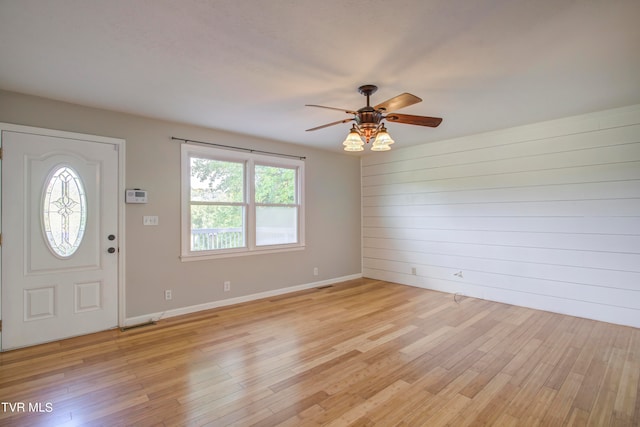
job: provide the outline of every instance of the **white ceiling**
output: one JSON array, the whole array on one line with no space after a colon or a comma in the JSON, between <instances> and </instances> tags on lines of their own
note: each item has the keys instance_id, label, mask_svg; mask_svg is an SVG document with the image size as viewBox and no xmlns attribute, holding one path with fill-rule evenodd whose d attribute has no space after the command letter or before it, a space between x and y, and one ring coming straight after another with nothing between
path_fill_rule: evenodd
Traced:
<instances>
[{"instance_id":1,"label":"white ceiling","mask_svg":"<svg viewBox=\"0 0 640 427\"><path fill-rule=\"evenodd\" d=\"M339 151L351 124L343 124L308 133L304 129L350 117L338 111L304 107L308 103L351 109L363 107L366 99L356 91L361 84L378 84L372 105L406 91L421 97L424 102L402 109L401 113L444 117L439 129L389 123L387 127L399 147L640 103L640 0L131 0L0 0L0 88L86 105L231 131Z\"/></svg>"}]
</instances>

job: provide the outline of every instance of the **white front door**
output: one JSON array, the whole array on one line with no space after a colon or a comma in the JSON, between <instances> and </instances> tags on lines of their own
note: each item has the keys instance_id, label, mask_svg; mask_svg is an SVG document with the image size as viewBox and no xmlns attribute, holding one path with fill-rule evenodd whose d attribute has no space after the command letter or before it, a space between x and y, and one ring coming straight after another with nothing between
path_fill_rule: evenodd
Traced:
<instances>
[{"instance_id":1,"label":"white front door","mask_svg":"<svg viewBox=\"0 0 640 427\"><path fill-rule=\"evenodd\" d=\"M116 327L118 323L118 190L119 164L118 145L114 144L18 131L2 131L2 350L42 343Z\"/></svg>"}]
</instances>

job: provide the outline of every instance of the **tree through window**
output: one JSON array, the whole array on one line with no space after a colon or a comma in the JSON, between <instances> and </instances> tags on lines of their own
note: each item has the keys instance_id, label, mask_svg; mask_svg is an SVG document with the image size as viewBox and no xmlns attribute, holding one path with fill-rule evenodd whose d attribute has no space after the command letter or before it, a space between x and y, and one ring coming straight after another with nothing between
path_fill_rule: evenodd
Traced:
<instances>
[{"instance_id":1,"label":"tree through window","mask_svg":"<svg viewBox=\"0 0 640 427\"><path fill-rule=\"evenodd\" d=\"M245 236L244 227L246 215L245 190L245 163L215 160L206 158L191 157L190 162L190 200L191 236L190 243L192 251L212 250L245 247Z\"/></svg>"},{"instance_id":2,"label":"tree through window","mask_svg":"<svg viewBox=\"0 0 640 427\"><path fill-rule=\"evenodd\" d=\"M260 165L255 165L255 184L256 228L256 245L260 246L267 245L293 243L297 241L297 221L298 215L296 195L296 169L290 168Z\"/></svg>"}]
</instances>

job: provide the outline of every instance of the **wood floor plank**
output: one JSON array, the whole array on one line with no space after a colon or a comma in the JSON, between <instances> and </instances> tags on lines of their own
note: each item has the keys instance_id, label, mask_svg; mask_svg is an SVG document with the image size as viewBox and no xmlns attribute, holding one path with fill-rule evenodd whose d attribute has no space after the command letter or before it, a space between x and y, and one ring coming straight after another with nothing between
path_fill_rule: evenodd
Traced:
<instances>
[{"instance_id":1,"label":"wood floor plank","mask_svg":"<svg viewBox=\"0 0 640 427\"><path fill-rule=\"evenodd\" d=\"M167 426L201 425L218 426L313 426L317 425L386 426L489 425L502 426L557 425L640 426L640 330L471 298L453 299L453 295L364 278L321 289L313 289L162 320L151 326L124 331L112 330L0 354L0 399L7 404L0 410L0 425ZM27 405L24 411L16 408L19 402ZM39 404L51 411L37 411Z\"/></svg>"},{"instance_id":2,"label":"wood floor plank","mask_svg":"<svg viewBox=\"0 0 640 427\"><path fill-rule=\"evenodd\" d=\"M569 418L573 401L578 390L584 379L581 375L572 373L566 379L558 391L545 416L542 420L542 425L556 425L561 426L566 424L565 420Z\"/></svg>"},{"instance_id":3,"label":"wood floor plank","mask_svg":"<svg viewBox=\"0 0 640 427\"><path fill-rule=\"evenodd\" d=\"M532 402L540 398L540 391L552 371L553 366L545 363L539 363L533 370L525 382L520 384L518 390L512 398L509 405L505 411L519 419L524 418L526 413L531 410Z\"/></svg>"}]
</instances>

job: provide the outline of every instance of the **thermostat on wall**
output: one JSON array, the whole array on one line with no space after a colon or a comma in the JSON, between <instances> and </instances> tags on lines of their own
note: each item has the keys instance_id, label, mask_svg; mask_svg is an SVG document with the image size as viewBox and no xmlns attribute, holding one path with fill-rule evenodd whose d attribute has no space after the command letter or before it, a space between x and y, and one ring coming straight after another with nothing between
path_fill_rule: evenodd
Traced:
<instances>
[{"instance_id":1,"label":"thermostat on wall","mask_svg":"<svg viewBox=\"0 0 640 427\"><path fill-rule=\"evenodd\" d=\"M147 203L147 191L138 189L126 189L125 203Z\"/></svg>"}]
</instances>

